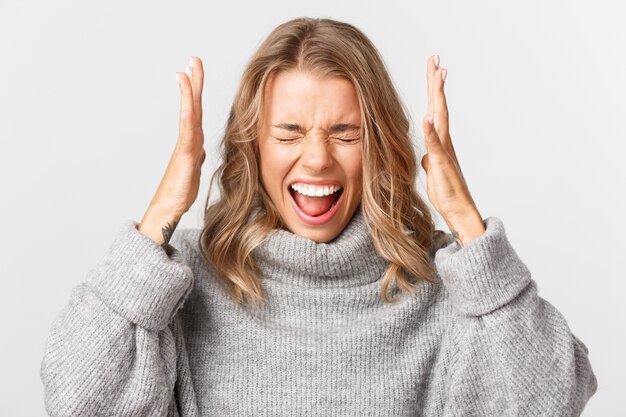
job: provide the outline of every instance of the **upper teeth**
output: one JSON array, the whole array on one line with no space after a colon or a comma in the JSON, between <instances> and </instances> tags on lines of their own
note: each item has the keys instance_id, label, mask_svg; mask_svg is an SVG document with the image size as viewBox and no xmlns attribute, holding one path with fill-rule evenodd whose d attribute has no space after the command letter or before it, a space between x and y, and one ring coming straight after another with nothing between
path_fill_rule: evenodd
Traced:
<instances>
[{"instance_id":1,"label":"upper teeth","mask_svg":"<svg viewBox=\"0 0 626 417\"><path fill-rule=\"evenodd\" d=\"M299 183L295 183L291 185L291 188L301 194L309 196L317 196L317 197L329 195L341 189L341 186L336 186L332 185L328 186L316 186L307 184Z\"/></svg>"}]
</instances>

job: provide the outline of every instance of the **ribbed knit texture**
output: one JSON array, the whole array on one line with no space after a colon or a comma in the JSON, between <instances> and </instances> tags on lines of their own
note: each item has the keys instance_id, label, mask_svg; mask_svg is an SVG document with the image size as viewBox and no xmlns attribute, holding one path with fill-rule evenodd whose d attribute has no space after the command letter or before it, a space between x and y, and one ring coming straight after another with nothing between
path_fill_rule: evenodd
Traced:
<instances>
[{"instance_id":1,"label":"ribbed knit texture","mask_svg":"<svg viewBox=\"0 0 626 417\"><path fill-rule=\"evenodd\" d=\"M165 248L138 232L135 220L126 220L103 258L72 291L68 304L55 319L46 344L40 374L45 390L45 406L50 416L222 416L578 416L598 387L585 344L572 334L562 313L537 294L537 285L507 239L502 222L497 216L484 219L486 232L462 248L447 234L443 246L433 251L439 285L419 280L415 295L404 295L394 304L383 303L379 294L387 261L378 255L360 209L336 240L321 244L283 230L275 230L253 253L263 273L261 281L268 304L257 310L247 310L231 301L213 270L202 258L197 245L200 229L179 229ZM400 294L393 285L391 295Z\"/></svg>"}]
</instances>

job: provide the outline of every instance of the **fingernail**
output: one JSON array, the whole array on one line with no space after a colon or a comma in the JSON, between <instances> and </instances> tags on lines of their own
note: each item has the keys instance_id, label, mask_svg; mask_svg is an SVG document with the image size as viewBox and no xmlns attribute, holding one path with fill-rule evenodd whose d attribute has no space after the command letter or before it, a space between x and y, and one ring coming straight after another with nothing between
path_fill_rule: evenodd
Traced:
<instances>
[{"instance_id":1,"label":"fingernail","mask_svg":"<svg viewBox=\"0 0 626 417\"><path fill-rule=\"evenodd\" d=\"M190 67L187 67L186 72L189 78L193 77L192 76L192 71Z\"/></svg>"},{"instance_id":2,"label":"fingernail","mask_svg":"<svg viewBox=\"0 0 626 417\"><path fill-rule=\"evenodd\" d=\"M176 72L176 77L177 83L180 83L180 77L178 72Z\"/></svg>"},{"instance_id":3,"label":"fingernail","mask_svg":"<svg viewBox=\"0 0 626 417\"><path fill-rule=\"evenodd\" d=\"M433 123L433 117L432 115L428 115L427 119L428 123L432 125Z\"/></svg>"},{"instance_id":4,"label":"fingernail","mask_svg":"<svg viewBox=\"0 0 626 417\"><path fill-rule=\"evenodd\" d=\"M438 68L439 66L439 55L435 55L433 59L434 61L435 66Z\"/></svg>"},{"instance_id":5,"label":"fingernail","mask_svg":"<svg viewBox=\"0 0 626 417\"><path fill-rule=\"evenodd\" d=\"M189 67L192 68L193 68L194 64L194 60L193 57L190 57L189 60L190 64L189 62Z\"/></svg>"},{"instance_id":6,"label":"fingernail","mask_svg":"<svg viewBox=\"0 0 626 417\"><path fill-rule=\"evenodd\" d=\"M442 73L441 74L442 80L445 80L447 75L447 69L442 69Z\"/></svg>"}]
</instances>

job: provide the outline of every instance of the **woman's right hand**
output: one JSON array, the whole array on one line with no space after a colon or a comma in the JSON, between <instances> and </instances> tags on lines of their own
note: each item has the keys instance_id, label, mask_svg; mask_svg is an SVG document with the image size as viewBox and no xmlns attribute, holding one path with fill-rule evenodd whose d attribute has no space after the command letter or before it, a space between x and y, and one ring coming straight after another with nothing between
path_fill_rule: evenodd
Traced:
<instances>
[{"instance_id":1,"label":"woman's right hand","mask_svg":"<svg viewBox=\"0 0 626 417\"><path fill-rule=\"evenodd\" d=\"M146 213L137 229L160 244L164 244L168 242L176 226L183 214L187 212L198 196L201 168L206 156L206 152L203 147L204 137L202 126L202 94L204 73L202 61L197 57L191 57L189 71L191 78L184 72L177 72L178 81L181 92L179 123L179 135L177 143L163 177Z\"/></svg>"}]
</instances>

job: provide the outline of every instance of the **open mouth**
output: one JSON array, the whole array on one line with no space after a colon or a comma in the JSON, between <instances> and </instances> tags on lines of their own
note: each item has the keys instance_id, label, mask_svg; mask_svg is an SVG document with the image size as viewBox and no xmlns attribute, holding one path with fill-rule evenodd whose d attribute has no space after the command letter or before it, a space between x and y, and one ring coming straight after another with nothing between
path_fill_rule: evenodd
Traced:
<instances>
[{"instance_id":1,"label":"open mouth","mask_svg":"<svg viewBox=\"0 0 626 417\"><path fill-rule=\"evenodd\" d=\"M313 189L298 184L294 185L287 187L294 203L302 214L311 218L322 216L331 212L340 200L345 189L341 186L328 186L315 188L316 194Z\"/></svg>"}]
</instances>

